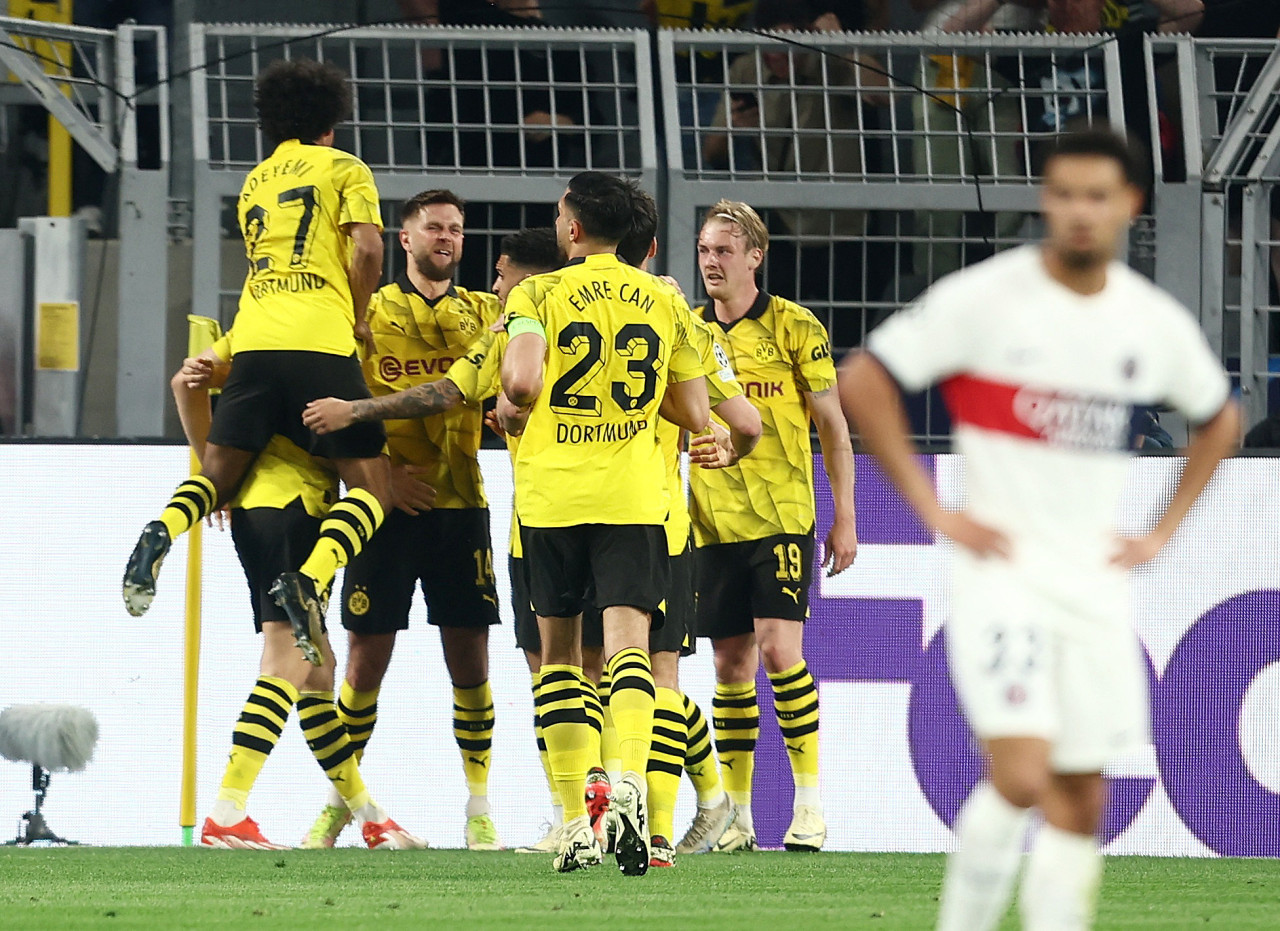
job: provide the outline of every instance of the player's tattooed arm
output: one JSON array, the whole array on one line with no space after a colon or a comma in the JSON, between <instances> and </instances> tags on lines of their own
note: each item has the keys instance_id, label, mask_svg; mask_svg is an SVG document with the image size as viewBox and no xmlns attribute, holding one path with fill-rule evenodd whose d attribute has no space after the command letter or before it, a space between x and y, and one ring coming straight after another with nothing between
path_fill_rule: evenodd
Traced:
<instances>
[{"instance_id":1,"label":"player's tattooed arm","mask_svg":"<svg viewBox=\"0 0 1280 931\"><path fill-rule=\"evenodd\" d=\"M354 423L392 419L413 419L427 417L446 412L462 404L465 399L456 385L447 378L381 397L347 401L331 397L309 402L302 415L304 425L318 434L324 434L343 429Z\"/></svg>"}]
</instances>

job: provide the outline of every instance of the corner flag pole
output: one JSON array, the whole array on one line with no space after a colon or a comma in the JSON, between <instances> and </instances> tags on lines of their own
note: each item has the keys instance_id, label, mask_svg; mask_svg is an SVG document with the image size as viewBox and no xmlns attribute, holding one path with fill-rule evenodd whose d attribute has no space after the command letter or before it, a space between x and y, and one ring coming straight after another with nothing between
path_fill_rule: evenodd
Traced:
<instances>
[{"instance_id":1,"label":"corner flag pole","mask_svg":"<svg viewBox=\"0 0 1280 931\"><path fill-rule=\"evenodd\" d=\"M196 771L198 690L201 625L202 567L202 522L197 522L189 529L186 574L186 588L184 640L182 770L180 797L180 823L183 846L193 846L196 817ZM188 356L196 356L211 346L221 335L219 322L209 317L189 315ZM193 473L200 469L200 463L193 449L190 456Z\"/></svg>"}]
</instances>

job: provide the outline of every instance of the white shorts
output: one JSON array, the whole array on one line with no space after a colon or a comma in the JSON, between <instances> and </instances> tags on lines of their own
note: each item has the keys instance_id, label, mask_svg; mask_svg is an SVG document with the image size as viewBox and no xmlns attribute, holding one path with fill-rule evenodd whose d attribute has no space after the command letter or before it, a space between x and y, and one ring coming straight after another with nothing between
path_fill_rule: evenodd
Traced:
<instances>
[{"instance_id":1,"label":"white shorts","mask_svg":"<svg viewBox=\"0 0 1280 931\"><path fill-rule=\"evenodd\" d=\"M1056 773L1098 773L1114 758L1150 744L1150 710L1146 666L1136 634L1130 625L1127 586L1119 573L1100 579L1069 598L1052 597L1032 587L1013 565L992 560L956 566L952 616L946 626L946 646L951 675L964 713L974 733L983 740L1005 737L1040 737L1052 743L1051 764Z\"/></svg>"}]
</instances>

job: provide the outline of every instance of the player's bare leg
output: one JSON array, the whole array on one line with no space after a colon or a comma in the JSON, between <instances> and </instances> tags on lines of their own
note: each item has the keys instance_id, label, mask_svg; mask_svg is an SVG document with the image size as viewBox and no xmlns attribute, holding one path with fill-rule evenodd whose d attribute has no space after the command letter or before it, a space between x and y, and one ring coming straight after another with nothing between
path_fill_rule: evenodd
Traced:
<instances>
[{"instance_id":1,"label":"player's bare leg","mask_svg":"<svg viewBox=\"0 0 1280 931\"><path fill-rule=\"evenodd\" d=\"M987 740L988 778L979 783L961 809L954 827L957 837L957 849L948 859L940 906L939 931L980 931L996 927L1007 908L1021 861L1023 845L1031 808L1041 802L1050 783L1050 744L1041 738L1011 738Z\"/></svg>"},{"instance_id":2,"label":"player's bare leg","mask_svg":"<svg viewBox=\"0 0 1280 931\"><path fill-rule=\"evenodd\" d=\"M453 687L454 735L461 754L469 791L465 836L469 850L500 850L502 845L491 816L487 793L495 718L488 663L489 627L440 627L440 635L446 664Z\"/></svg>"}]
</instances>

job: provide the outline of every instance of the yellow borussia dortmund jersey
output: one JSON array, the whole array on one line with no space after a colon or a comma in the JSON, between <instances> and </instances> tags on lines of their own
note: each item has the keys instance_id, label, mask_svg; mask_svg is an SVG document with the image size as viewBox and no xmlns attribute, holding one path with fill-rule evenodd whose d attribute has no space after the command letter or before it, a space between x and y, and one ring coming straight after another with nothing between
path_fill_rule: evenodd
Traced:
<instances>
[{"instance_id":1,"label":"yellow borussia dortmund jersey","mask_svg":"<svg viewBox=\"0 0 1280 931\"><path fill-rule=\"evenodd\" d=\"M659 26L676 29L730 29L745 21L753 6L751 0L657 0L656 9Z\"/></svg>"},{"instance_id":2,"label":"yellow borussia dortmund jersey","mask_svg":"<svg viewBox=\"0 0 1280 931\"><path fill-rule=\"evenodd\" d=\"M274 435L257 457L238 493L231 503L231 508L284 508L299 499L309 516L323 518L337 499L338 479L336 470L324 460L317 459L281 435Z\"/></svg>"},{"instance_id":3,"label":"yellow borussia dortmund jersey","mask_svg":"<svg viewBox=\"0 0 1280 931\"><path fill-rule=\"evenodd\" d=\"M668 513L668 496L665 463L657 432L658 410L668 384L702 376L702 365L690 343L687 305L677 291L655 277L624 264L612 253L575 258L560 270L527 278L508 298L509 319L529 318L542 327L548 341L543 387L533 407L515 458L517 510L525 526L550 527L586 524L662 524Z\"/></svg>"},{"instance_id":4,"label":"yellow borussia dortmund jersey","mask_svg":"<svg viewBox=\"0 0 1280 931\"><path fill-rule=\"evenodd\" d=\"M355 352L353 301L347 276L351 242L343 227L355 223L371 223L381 228L379 197L370 169L356 157L336 149L292 140L280 144L270 157L249 172L238 199L238 216L246 247L249 266L235 321L238 351L269 350L306 350L346 356Z\"/></svg>"},{"instance_id":5,"label":"yellow borussia dortmund jersey","mask_svg":"<svg viewBox=\"0 0 1280 931\"><path fill-rule=\"evenodd\" d=\"M375 342L375 353L363 361L365 379L376 397L442 379L456 360L463 358L502 313L496 295L453 288L434 302L423 297L405 276L377 291L370 303L369 323ZM434 417L385 421L392 463L427 467L430 471L418 477L436 489L436 509L480 508L487 507L477 457L480 446L483 414L479 406L464 406Z\"/></svg>"},{"instance_id":6,"label":"yellow borussia dortmund jersey","mask_svg":"<svg viewBox=\"0 0 1280 931\"><path fill-rule=\"evenodd\" d=\"M231 508L284 508L299 498L307 513L313 517L323 518L337 498L338 484L337 472L327 460L317 459L281 435L274 435L255 459L237 494L230 503ZM213 353L222 361L230 361L239 344L234 330L229 330L211 346Z\"/></svg>"},{"instance_id":7,"label":"yellow borussia dortmund jersey","mask_svg":"<svg viewBox=\"0 0 1280 931\"><path fill-rule=\"evenodd\" d=\"M501 389L500 375L502 358L510 336L504 331L496 333L487 331L469 350L450 367L446 375L458 388L467 404L478 406L489 398L497 395ZM515 512L513 503L509 549L512 556L521 559L523 555L519 529L519 517ZM506 434L505 441L514 467L519 437Z\"/></svg>"},{"instance_id":8,"label":"yellow borussia dortmund jersey","mask_svg":"<svg viewBox=\"0 0 1280 931\"><path fill-rule=\"evenodd\" d=\"M717 470L695 469L690 477L695 542L698 546L760 539L778 533L808 533L814 525L813 468L810 435L810 413L804 394L833 388L836 378L827 331L807 308L762 292L745 317L727 326L717 321L712 304L701 310L726 353L747 396L759 410L764 431L754 452L732 467Z\"/></svg>"},{"instance_id":9,"label":"yellow borussia dortmund jersey","mask_svg":"<svg viewBox=\"0 0 1280 931\"><path fill-rule=\"evenodd\" d=\"M665 526L669 555L676 556L684 552L687 546L690 528L690 517L685 486L680 466L680 441L682 430L675 424L661 420L658 429L666 463L670 507ZM698 352L706 379L710 403L713 407L723 401L743 394L743 389L737 380L726 351L717 344L711 328L698 317L689 313L691 343Z\"/></svg>"}]
</instances>

